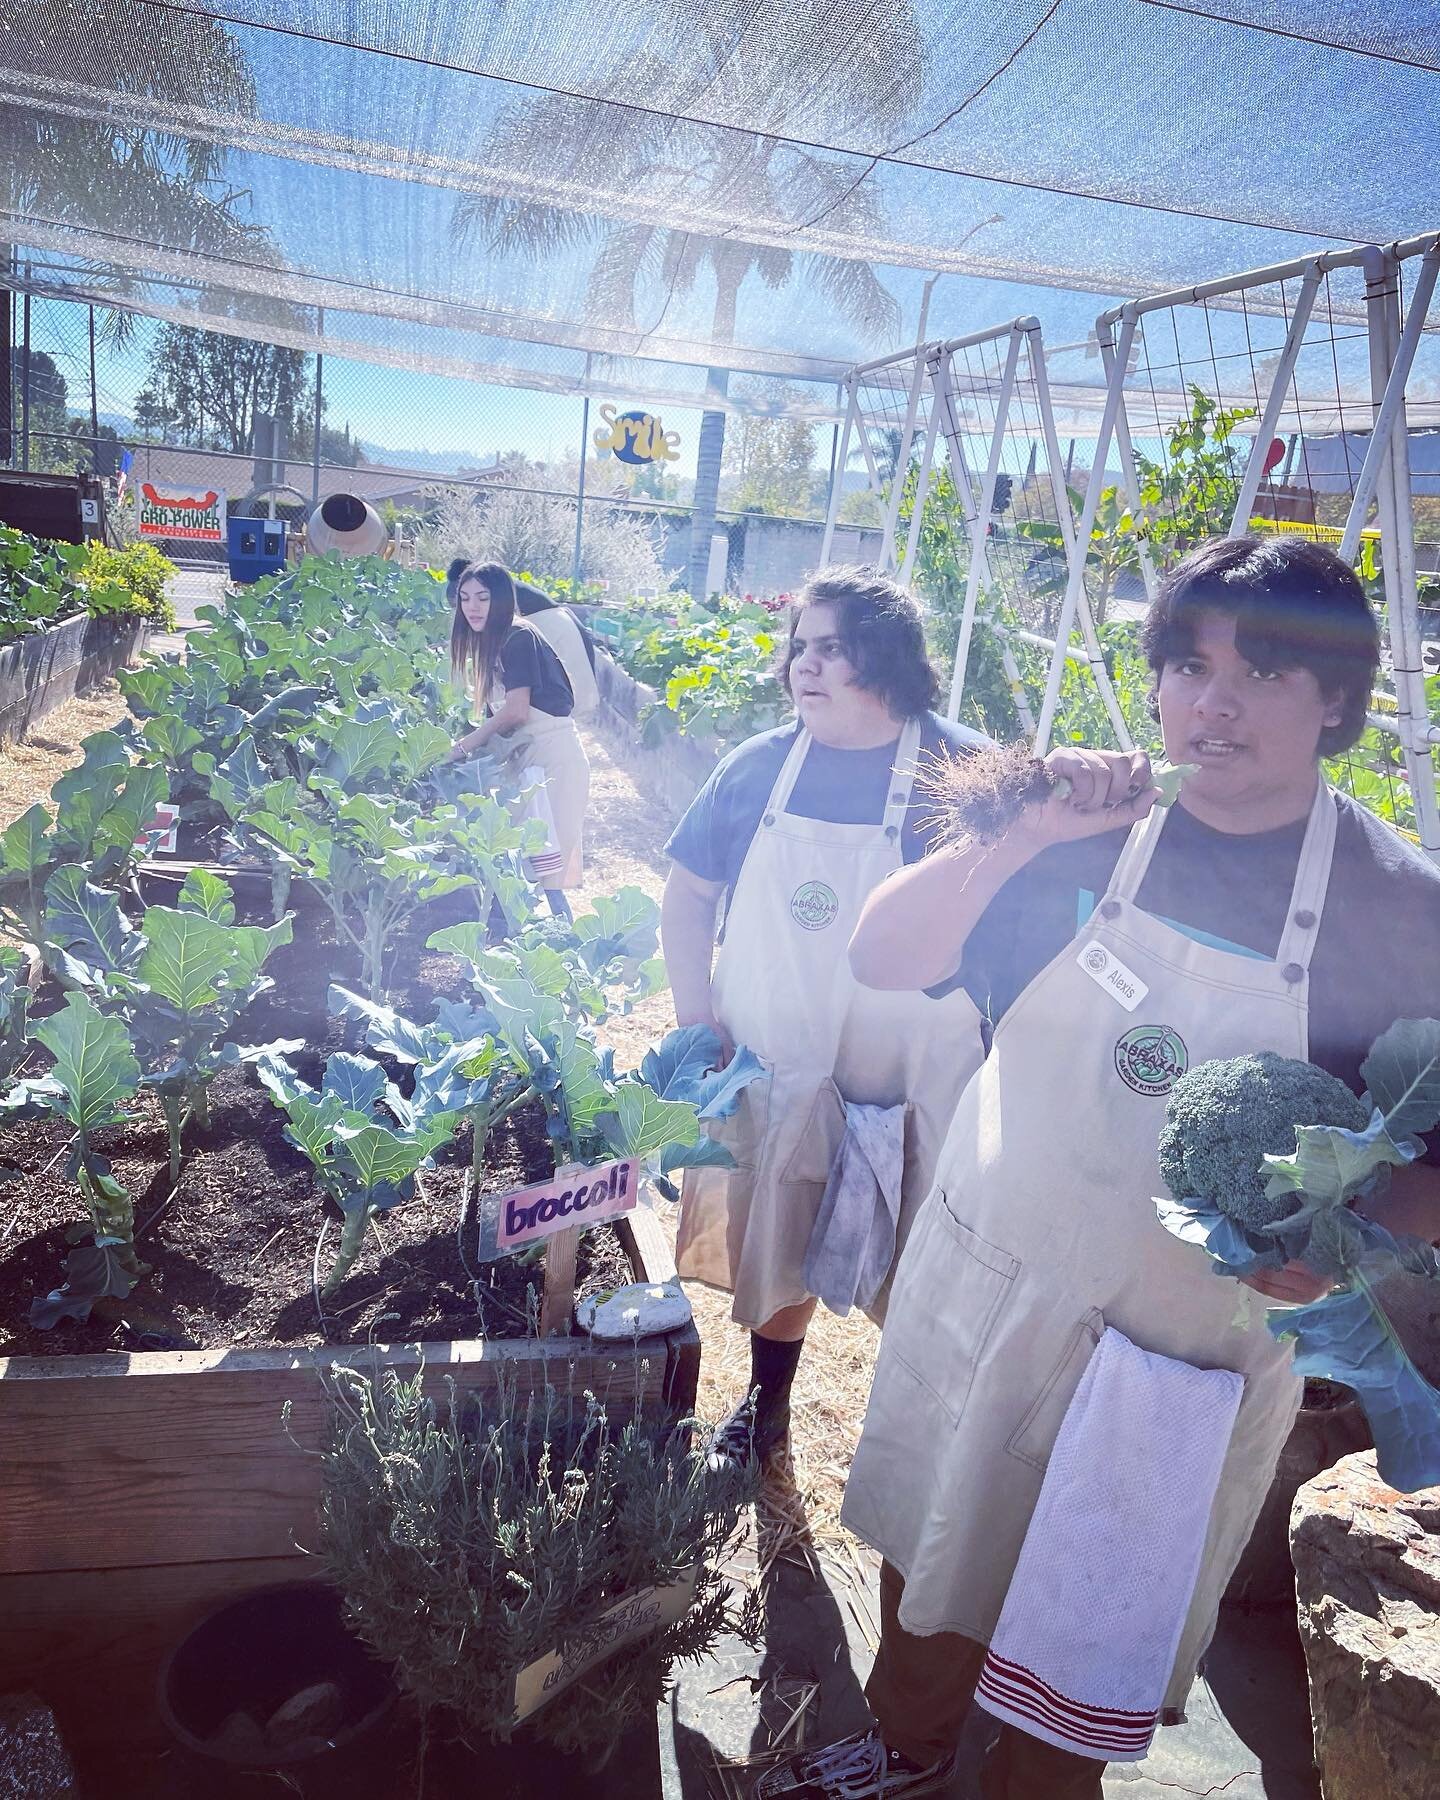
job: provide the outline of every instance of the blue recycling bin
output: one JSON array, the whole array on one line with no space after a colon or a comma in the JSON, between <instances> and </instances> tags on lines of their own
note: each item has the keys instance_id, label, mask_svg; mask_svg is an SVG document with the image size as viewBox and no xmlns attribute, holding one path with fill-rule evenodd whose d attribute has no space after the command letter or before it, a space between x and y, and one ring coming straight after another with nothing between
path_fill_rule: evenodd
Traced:
<instances>
[{"instance_id":1,"label":"blue recycling bin","mask_svg":"<svg viewBox=\"0 0 1440 1800\"><path fill-rule=\"evenodd\" d=\"M227 520L229 570L233 581L247 583L280 571L286 566L288 522L282 519L255 518L232 516Z\"/></svg>"}]
</instances>

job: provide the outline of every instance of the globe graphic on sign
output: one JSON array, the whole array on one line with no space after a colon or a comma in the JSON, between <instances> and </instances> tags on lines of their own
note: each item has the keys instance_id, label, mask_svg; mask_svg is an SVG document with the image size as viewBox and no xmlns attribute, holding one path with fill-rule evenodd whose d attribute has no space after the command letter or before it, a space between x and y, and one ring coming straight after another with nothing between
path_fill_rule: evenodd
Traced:
<instances>
[{"instance_id":1,"label":"globe graphic on sign","mask_svg":"<svg viewBox=\"0 0 1440 1800\"><path fill-rule=\"evenodd\" d=\"M638 453L634 443L638 433L627 434L623 443L613 451L618 459L635 466L643 466L651 459ZM628 421L640 426L646 422L647 415L639 410L619 415L617 422Z\"/></svg>"}]
</instances>

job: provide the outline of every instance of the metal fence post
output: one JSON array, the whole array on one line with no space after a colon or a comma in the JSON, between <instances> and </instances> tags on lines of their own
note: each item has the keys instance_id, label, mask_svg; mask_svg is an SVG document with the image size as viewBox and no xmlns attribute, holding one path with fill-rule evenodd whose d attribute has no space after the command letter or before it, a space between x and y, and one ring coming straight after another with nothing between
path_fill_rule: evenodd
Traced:
<instances>
[{"instance_id":1,"label":"metal fence post","mask_svg":"<svg viewBox=\"0 0 1440 1800\"><path fill-rule=\"evenodd\" d=\"M582 424L577 492L576 521L571 573L571 602L578 602L582 555L583 527L583 510L585 498L587 456L589 445L589 425L590 403L589 386L591 367L591 355L587 352L585 360L584 379L585 387L582 406Z\"/></svg>"},{"instance_id":2,"label":"metal fence post","mask_svg":"<svg viewBox=\"0 0 1440 1800\"><path fill-rule=\"evenodd\" d=\"M31 385L31 298L28 288L23 297L22 316L21 460L22 469L28 472L30 464L30 407Z\"/></svg>"},{"instance_id":3,"label":"metal fence post","mask_svg":"<svg viewBox=\"0 0 1440 1800\"><path fill-rule=\"evenodd\" d=\"M13 264L11 253L7 249L3 273L4 281L0 286L0 461L8 465L13 459L13 291L8 284Z\"/></svg>"},{"instance_id":4,"label":"metal fence post","mask_svg":"<svg viewBox=\"0 0 1440 1800\"><path fill-rule=\"evenodd\" d=\"M319 501L322 423L323 415L323 353L318 351L316 357L312 457L312 506ZM317 308L317 336L323 343L324 323L324 308Z\"/></svg>"}]
</instances>

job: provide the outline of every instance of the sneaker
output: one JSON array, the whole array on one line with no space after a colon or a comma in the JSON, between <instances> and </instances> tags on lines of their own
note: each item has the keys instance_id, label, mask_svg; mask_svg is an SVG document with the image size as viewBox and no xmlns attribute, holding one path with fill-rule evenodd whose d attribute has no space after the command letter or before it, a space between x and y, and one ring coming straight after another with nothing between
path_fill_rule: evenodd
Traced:
<instances>
[{"instance_id":1,"label":"sneaker","mask_svg":"<svg viewBox=\"0 0 1440 1800\"><path fill-rule=\"evenodd\" d=\"M753 1800L900 1800L933 1792L947 1785L956 1773L957 1751L925 1768L885 1744L878 1725L868 1730L817 1750L799 1753L765 1772L753 1790Z\"/></svg>"},{"instance_id":2,"label":"sneaker","mask_svg":"<svg viewBox=\"0 0 1440 1800\"><path fill-rule=\"evenodd\" d=\"M777 1407L759 1410L748 1396L715 1429L707 1446L707 1461L713 1471L722 1465L741 1466L753 1460L763 1462L787 1440L790 1422L790 1411L788 1401Z\"/></svg>"}]
</instances>

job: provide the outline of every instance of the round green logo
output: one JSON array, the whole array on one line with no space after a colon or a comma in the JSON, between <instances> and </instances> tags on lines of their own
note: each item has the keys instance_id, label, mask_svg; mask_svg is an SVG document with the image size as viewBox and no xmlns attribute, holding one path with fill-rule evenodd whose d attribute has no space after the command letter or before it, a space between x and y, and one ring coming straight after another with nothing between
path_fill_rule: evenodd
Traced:
<instances>
[{"instance_id":1,"label":"round green logo","mask_svg":"<svg viewBox=\"0 0 1440 1800\"><path fill-rule=\"evenodd\" d=\"M839 912L839 899L831 886L819 881L807 881L797 888L790 903L791 915L802 928L811 931L822 930L833 923Z\"/></svg>"},{"instance_id":2,"label":"round green logo","mask_svg":"<svg viewBox=\"0 0 1440 1800\"><path fill-rule=\"evenodd\" d=\"M1162 1025L1140 1025L1130 1029L1118 1040L1114 1052L1116 1068L1123 1081L1135 1092L1150 1097L1166 1096L1189 1067L1188 1049L1175 1029Z\"/></svg>"}]
</instances>

